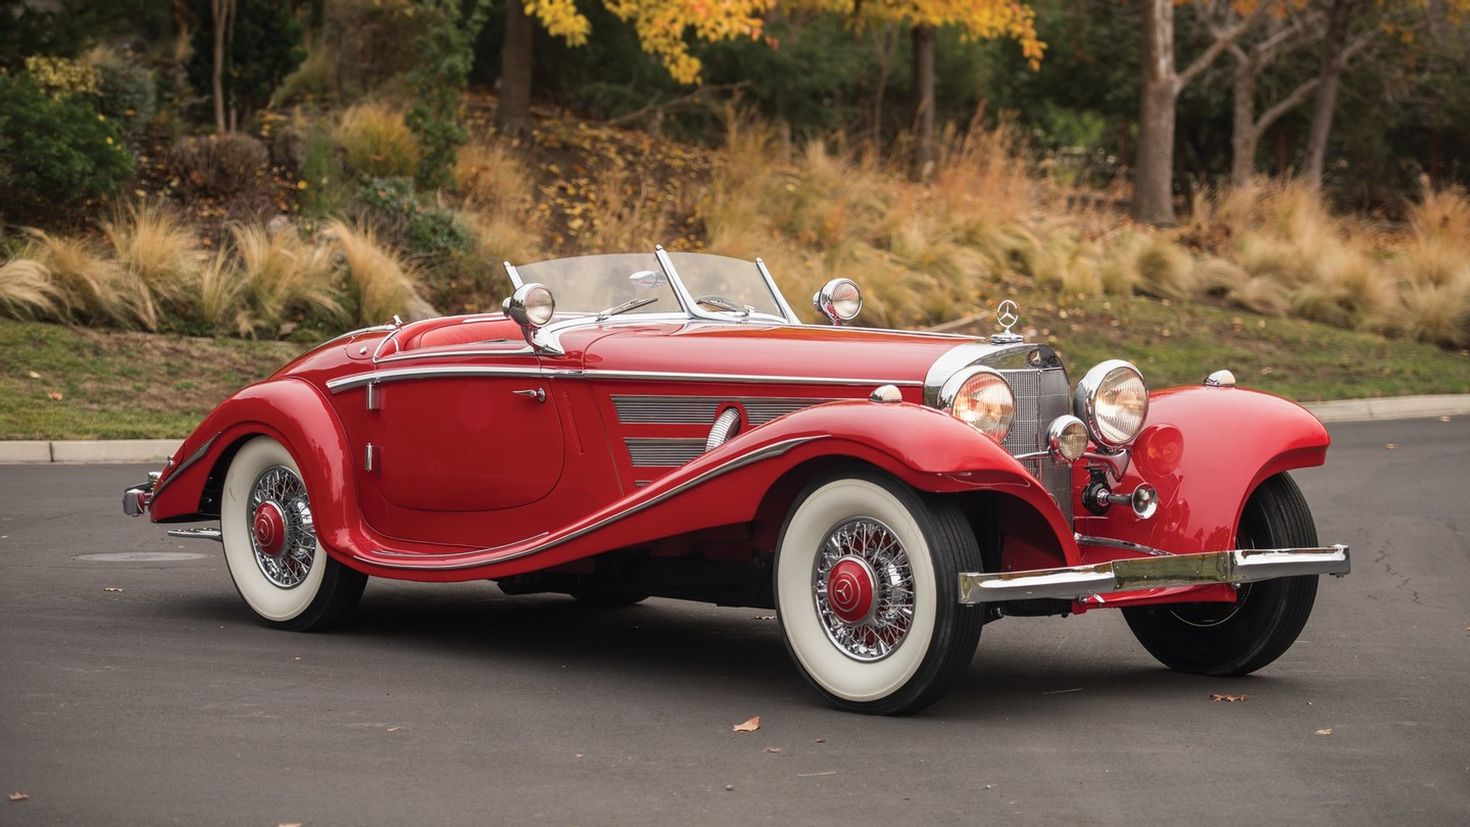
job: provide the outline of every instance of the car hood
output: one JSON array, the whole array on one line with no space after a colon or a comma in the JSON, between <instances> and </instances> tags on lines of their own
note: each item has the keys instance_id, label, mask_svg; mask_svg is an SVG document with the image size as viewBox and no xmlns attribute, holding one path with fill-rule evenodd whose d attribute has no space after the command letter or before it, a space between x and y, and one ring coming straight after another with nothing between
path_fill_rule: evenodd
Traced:
<instances>
[{"instance_id":1,"label":"car hood","mask_svg":"<svg viewBox=\"0 0 1470 827\"><path fill-rule=\"evenodd\" d=\"M638 325L571 332L564 339L569 357L580 354L581 368L591 371L626 371L742 377L775 377L821 383L823 379L854 383L921 385L936 361L960 347L972 358L988 347L973 337L803 325L784 325L683 323Z\"/></svg>"}]
</instances>

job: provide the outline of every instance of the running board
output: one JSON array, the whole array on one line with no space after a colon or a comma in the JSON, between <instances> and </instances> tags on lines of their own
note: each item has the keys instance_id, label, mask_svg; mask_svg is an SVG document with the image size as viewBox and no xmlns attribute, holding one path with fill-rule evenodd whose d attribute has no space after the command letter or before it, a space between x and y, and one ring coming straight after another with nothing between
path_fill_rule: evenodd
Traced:
<instances>
[{"instance_id":1,"label":"running board","mask_svg":"<svg viewBox=\"0 0 1470 827\"><path fill-rule=\"evenodd\" d=\"M186 539L192 539L211 540L217 542L222 542L222 531L217 528L202 527L202 528L170 529L165 532L170 537Z\"/></svg>"}]
</instances>

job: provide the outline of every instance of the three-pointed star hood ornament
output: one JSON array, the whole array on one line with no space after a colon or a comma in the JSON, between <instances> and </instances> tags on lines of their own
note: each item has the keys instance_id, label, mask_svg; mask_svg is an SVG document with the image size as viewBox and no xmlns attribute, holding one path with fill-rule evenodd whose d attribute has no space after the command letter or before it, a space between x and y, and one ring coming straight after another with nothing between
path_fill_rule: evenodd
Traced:
<instances>
[{"instance_id":1,"label":"three-pointed star hood ornament","mask_svg":"<svg viewBox=\"0 0 1470 827\"><path fill-rule=\"evenodd\" d=\"M1024 337L1012 332L1012 328L1019 322L1019 306L1013 301L1008 299L1001 302L996 309L996 318L998 323L1002 328L1002 332L993 334L990 338L992 344L1010 344L1024 341Z\"/></svg>"}]
</instances>

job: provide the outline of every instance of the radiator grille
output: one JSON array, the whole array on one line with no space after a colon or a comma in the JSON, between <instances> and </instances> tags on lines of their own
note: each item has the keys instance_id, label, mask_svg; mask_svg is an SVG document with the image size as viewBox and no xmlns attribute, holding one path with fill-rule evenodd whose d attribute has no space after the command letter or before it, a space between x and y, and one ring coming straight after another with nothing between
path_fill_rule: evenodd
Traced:
<instances>
[{"instance_id":1,"label":"radiator grille","mask_svg":"<svg viewBox=\"0 0 1470 827\"><path fill-rule=\"evenodd\" d=\"M1070 389L1064 367L999 371L1009 383L1015 397L1016 411L1012 426L1003 446L1014 456L1044 450L1047 427L1058 417L1070 413ZM1072 522L1073 514L1070 466L1044 458L1021 462L1036 477L1057 502L1068 523Z\"/></svg>"}]
</instances>

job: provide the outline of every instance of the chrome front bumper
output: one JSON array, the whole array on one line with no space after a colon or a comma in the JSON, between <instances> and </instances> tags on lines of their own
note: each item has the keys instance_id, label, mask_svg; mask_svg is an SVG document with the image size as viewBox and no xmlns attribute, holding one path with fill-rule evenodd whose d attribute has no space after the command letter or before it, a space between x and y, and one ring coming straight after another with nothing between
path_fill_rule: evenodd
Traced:
<instances>
[{"instance_id":1,"label":"chrome front bumper","mask_svg":"<svg viewBox=\"0 0 1470 827\"><path fill-rule=\"evenodd\" d=\"M1350 552L1346 544L1327 547L1277 549L1246 549L1122 559L1091 565L1001 573L962 572L959 576L959 603L967 605L1044 598L1080 601L1095 595L1159 588L1248 583L1291 576L1328 574L1340 576L1350 573Z\"/></svg>"},{"instance_id":2,"label":"chrome front bumper","mask_svg":"<svg viewBox=\"0 0 1470 827\"><path fill-rule=\"evenodd\" d=\"M146 512L151 501L153 491L161 475L159 472L150 472L148 481L144 484L130 487L124 491L122 502L123 511L127 516L138 517Z\"/></svg>"}]
</instances>

